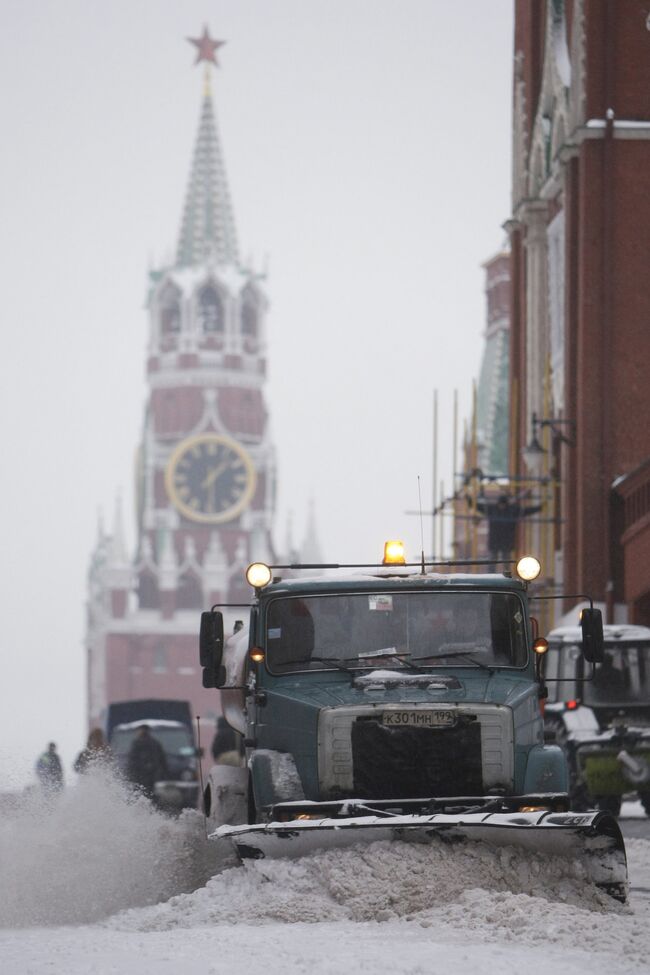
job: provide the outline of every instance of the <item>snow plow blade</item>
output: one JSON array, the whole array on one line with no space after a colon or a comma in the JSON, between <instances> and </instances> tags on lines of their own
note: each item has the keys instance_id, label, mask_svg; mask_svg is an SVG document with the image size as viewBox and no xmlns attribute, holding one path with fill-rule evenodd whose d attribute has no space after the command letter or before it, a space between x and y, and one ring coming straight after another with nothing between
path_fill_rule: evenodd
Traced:
<instances>
[{"instance_id":1,"label":"snow plow blade","mask_svg":"<svg viewBox=\"0 0 650 975\"><path fill-rule=\"evenodd\" d=\"M629 886L624 840L615 817L599 810L582 813L553 811L553 801L544 808L544 796L502 801L488 797L483 800L430 800L431 813L409 812L408 806L422 807L422 800L399 802L400 812L394 812L395 802L365 802L349 800L338 803L283 803L272 808L272 821L253 825L221 826L211 835L211 839L229 839L240 858L297 858L314 852L376 841L432 842L436 839L450 843L480 841L487 845L514 846L531 852L566 857L580 857L591 881L615 899L625 903ZM513 806L518 800L521 804L515 811Z\"/></svg>"}]
</instances>

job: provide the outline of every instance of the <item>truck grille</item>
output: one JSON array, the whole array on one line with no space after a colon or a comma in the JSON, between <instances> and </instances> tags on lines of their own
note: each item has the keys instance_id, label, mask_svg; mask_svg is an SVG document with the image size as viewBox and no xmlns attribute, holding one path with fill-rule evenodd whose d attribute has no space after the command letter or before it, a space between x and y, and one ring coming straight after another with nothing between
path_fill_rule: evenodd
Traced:
<instances>
[{"instance_id":1,"label":"truck grille","mask_svg":"<svg viewBox=\"0 0 650 975\"><path fill-rule=\"evenodd\" d=\"M322 709L319 716L318 759L319 777L317 798L324 800L349 797L378 798L393 798L453 795L483 795L495 788L511 791L514 785L513 711L501 705L475 703L470 706L454 705L450 707L457 720L451 727L385 726L383 720L384 705L355 705ZM408 709L428 711L431 707L415 705Z\"/></svg>"},{"instance_id":2,"label":"truck grille","mask_svg":"<svg viewBox=\"0 0 650 975\"><path fill-rule=\"evenodd\" d=\"M386 728L376 720L358 719L352 723L351 734L353 769L353 791L355 796L367 799L464 795L480 794L482 790L481 728L477 721L469 723L462 722L453 727L436 729L408 727L398 728Z\"/></svg>"}]
</instances>

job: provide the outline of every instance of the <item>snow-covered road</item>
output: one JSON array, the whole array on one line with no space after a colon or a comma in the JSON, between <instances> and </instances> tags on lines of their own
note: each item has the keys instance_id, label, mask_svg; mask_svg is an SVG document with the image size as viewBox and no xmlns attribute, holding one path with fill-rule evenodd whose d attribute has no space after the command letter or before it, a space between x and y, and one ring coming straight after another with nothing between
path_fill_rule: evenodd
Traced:
<instances>
[{"instance_id":1,"label":"snow-covered road","mask_svg":"<svg viewBox=\"0 0 650 975\"><path fill-rule=\"evenodd\" d=\"M0 953L3 975L34 973L207 973L330 973L354 968L357 972L418 973L519 971L542 975L555 968L588 975L647 972L650 965L650 840L633 838L627 841L633 891L629 907L615 906L594 889L584 885L579 864L499 850L496 854L474 844L460 851L437 845L374 844L355 851L330 851L297 861L256 861L212 875L217 866L206 846L200 816L190 813L177 822L162 818L141 801L127 801L119 786L89 778L45 808L38 798L3 813L0 823L0 856L3 878L0 906Z\"/></svg>"}]
</instances>

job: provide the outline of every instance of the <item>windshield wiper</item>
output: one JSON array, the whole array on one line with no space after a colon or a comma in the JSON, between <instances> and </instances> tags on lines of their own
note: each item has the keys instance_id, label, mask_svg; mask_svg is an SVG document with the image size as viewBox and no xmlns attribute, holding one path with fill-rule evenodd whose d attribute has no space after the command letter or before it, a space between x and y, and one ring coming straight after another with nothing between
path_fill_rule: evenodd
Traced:
<instances>
[{"instance_id":1,"label":"windshield wiper","mask_svg":"<svg viewBox=\"0 0 650 975\"><path fill-rule=\"evenodd\" d=\"M434 654L430 654L425 657L419 659L436 659L454 656L460 656L470 661L473 665L485 670L492 674L494 673L494 667L484 663L476 658L468 651L457 646L451 646L448 650L438 652Z\"/></svg>"},{"instance_id":2,"label":"windshield wiper","mask_svg":"<svg viewBox=\"0 0 650 975\"><path fill-rule=\"evenodd\" d=\"M424 672L429 665L423 665L413 662L411 658L411 654L403 653L393 654L399 661L403 665L408 669L410 669L420 673Z\"/></svg>"},{"instance_id":3,"label":"windshield wiper","mask_svg":"<svg viewBox=\"0 0 650 975\"><path fill-rule=\"evenodd\" d=\"M410 660L411 655L405 651L401 651L396 648L392 647L376 651L368 651L358 653L356 658L345 658L348 659L357 659L360 661L364 661L366 666L372 666L374 661L378 661L387 660L393 658L399 661L400 665L404 665L408 668L421 672L424 669Z\"/></svg>"},{"instance_id":4,"label":"windshield wiper","mask_svg":"<svg viewBox=\"0 0 650 975\"><path fill-rule=\"evenodd\" d=\"M318 655L311 655L310 657L295 661L291 663L308 663L312 661L323 663L329 665L333 668L349 674L353 674L353 671L338 660L330 658L326 658Z\"/></svg>"}]
</instances>

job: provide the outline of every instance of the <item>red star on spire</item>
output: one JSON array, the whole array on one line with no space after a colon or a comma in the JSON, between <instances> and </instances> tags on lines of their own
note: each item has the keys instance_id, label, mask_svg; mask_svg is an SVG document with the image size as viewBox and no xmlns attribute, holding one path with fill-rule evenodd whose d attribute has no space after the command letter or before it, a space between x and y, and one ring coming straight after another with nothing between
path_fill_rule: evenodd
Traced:
<instances>
[{"instance_id":1,"label":"red star on spire","mask_svg":"<svg viewBox=\"0 0 650 975\"><path fill-rule=\"evenodd\" d=\"M203 35L198 39L188 38L186 39L197 48L197 54L195 64L205 61L218 66L217 60L215 56L217 49L225 44L226 42L211 39L208 29L206 24L203 29Z\"/></svg>"}]
</instances>

